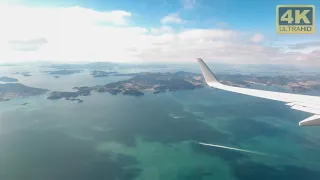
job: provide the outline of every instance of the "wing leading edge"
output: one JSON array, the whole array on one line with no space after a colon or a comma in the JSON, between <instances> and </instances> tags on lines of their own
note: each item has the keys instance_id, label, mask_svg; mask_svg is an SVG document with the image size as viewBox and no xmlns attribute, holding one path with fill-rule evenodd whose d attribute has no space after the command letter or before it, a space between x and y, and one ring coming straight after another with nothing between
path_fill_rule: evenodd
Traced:
<instances>
[{"instance_id":1,"label":"wing leading edge","mask_svg":"<svg viewBox=\"0 0 320 180\"><path fill-rule=\"evenodd\" d=\"M220 83L216 77L201 58L197 58L200 65L202 73L204 77L207 84L211 87L232 92L253 96L267 99L279 101L284 102L293 109L294 109L314 114L314 115L306 119L299 122L299 126L316 126L320 125L320 97L316 96L303 95L286 93L268 91L252 89L229 86Z\"/></svg>"}]
</instances>

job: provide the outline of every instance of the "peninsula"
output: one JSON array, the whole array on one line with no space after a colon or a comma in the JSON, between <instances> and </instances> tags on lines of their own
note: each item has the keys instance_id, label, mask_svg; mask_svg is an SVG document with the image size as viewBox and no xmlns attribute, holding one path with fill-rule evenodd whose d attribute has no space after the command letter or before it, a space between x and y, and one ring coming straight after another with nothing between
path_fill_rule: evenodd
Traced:
<instances>
[{"instance_id":1,"label":"peninsula","mask_svg":"<svg viewBox=\"0 0 320 180\"><path fill-rule=\"evenodd\" d=\"M20 83L8 83L6 84L0 84L0 101L6 101L13 98L20 97L33 96L43 94L49 90L45 89L37 88L27 86Z\"/></svg>"},{"instance_id":2,"label":"peninsula","mask_svg":"<svg viewBox=\"0 0 320 180\"><path fill-rule=\"evenodd\" d=\"M107 77L111 74L115 74L118 73L113 71L111 72L102 71L98 70L95 70L91 72L91 75L94 77Z\"/></svg>"},{"instance_id":3,"label":"peninsula","mask_svg":"<svg viewBox=\"0 0 320 180\"><path fill-rule=\"evenodd\" d=\"M9 77L4 76L6 77L0 77L0 81L5 82L18 82L18 79Z\"/></svg>"}]
</instances>

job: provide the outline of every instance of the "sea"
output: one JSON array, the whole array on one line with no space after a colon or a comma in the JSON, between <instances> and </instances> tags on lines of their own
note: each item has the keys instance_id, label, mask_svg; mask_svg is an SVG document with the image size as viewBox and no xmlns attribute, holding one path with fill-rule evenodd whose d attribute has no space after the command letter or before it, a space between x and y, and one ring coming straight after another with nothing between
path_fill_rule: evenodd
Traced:
<instances>
[{"instance_id":1,"label":"sea","mask_svg":"<svg viewBox=\"0 0 320 180\"><path fill-rule=\"evenodd\" d=\"M206 87L198 89L154 94L147 92L141 97L136 97L93 92L91 96L79 97L84 103L77 103L65 100L47 100L48 93L43 95L11 99L10 101L0 102L0 180L210 180L214 179L223 180L320 180L320 127L299 127L298 122L312 115L307 113L293 110L282 103L218 90ZM0 75L18 78L21 83L29 86L48 89L52 91L73 91L72 87L99 85L131 78L127 76L112 76L100 78L92 78L88 69L78 74L67 75L56 78L42 71L49 68L30 66L11 66L9 67L0 67ZM166 69L149 68L143 69L119 69L122 73L145 72L173 72L182 69L179 67ZM28 77L11 73L25 71L31 72L32 76Z\"/></svg>"}]
</instances>

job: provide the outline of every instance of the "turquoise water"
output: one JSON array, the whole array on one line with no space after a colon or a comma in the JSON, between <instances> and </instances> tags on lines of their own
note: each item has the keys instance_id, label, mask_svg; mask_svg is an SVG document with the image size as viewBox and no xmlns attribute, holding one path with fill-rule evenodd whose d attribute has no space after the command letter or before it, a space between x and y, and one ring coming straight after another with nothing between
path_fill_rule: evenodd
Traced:
<instances>
[{"instance_id":1,"label":"turquoise water","mask_svg":"<svg viewBox=\"0 0 320 180\"><path fill-rule=\"evenodd\" d=\"M190 91L182 91L155 95L148 93L143 97L115 96L105 93L94 93L90 96L81 98L84 102L79 104L63 100L50 101L46 99L46 95L11 100L7 102L0 102L0 179L10 180L33 179L55 180L124 179L151 180L164 179L168 180L185 179L215 179L238 180L270 179L274 180L291 179L320 179L319 159L320 132L318 127L298 127L298 122L311 115L293 110L281 103L206 88ZM56 79L44 74L38 76L21 78L25 84L57 90L71 90L73 86L101 84L118 80L125 77L91 78L85 71L84 73L67 76ZM199 142L233 147L263 153L268 155L260 155L200 145ZM23 107L22 103L29 103Z\"/></svg>"}]
</instances>

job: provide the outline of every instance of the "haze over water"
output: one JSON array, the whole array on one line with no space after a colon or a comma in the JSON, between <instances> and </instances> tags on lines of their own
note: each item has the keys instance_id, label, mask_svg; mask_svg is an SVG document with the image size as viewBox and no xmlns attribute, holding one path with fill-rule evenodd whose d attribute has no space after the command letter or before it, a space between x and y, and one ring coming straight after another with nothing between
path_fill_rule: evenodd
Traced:
<instances>
[{"instance_id":1,"label":"haze over water","mask_svg":"<svg viewBox=\"0 0 320 180\"><path fill-rule=\"evenodd\" d=\"M214 179L237 180L271 179L273 180L320 179L319 159L320 135L318 127L298 127L299 121L311 115L293 110L281 103L221 91L205 87L201 89L163 93L155 95L147 92L143 97L134 97L104 93L94 93L90 96L80 98L85 101L79 104L64 100L57 100L51 101L46 99L47 95L15 99L5 102L0 102L0 179L9 180L32 180L37 179L54 180L125 179L149 180L164 179L168 180L187 179ZM74 86L88 86L103 84L128 78L121 77L92 78L88 71L78 74L63 76L57 79L38 70L28 69L37 73L30 77L12 76L17 78L25 85L53 90L71 91ZM267 156L201 145L199 142L243 149L267 154ZM158 70L143 69L139 71L156 71ZM1 75L5 74L2 68Z\"/></svg>"}]
</instances>

